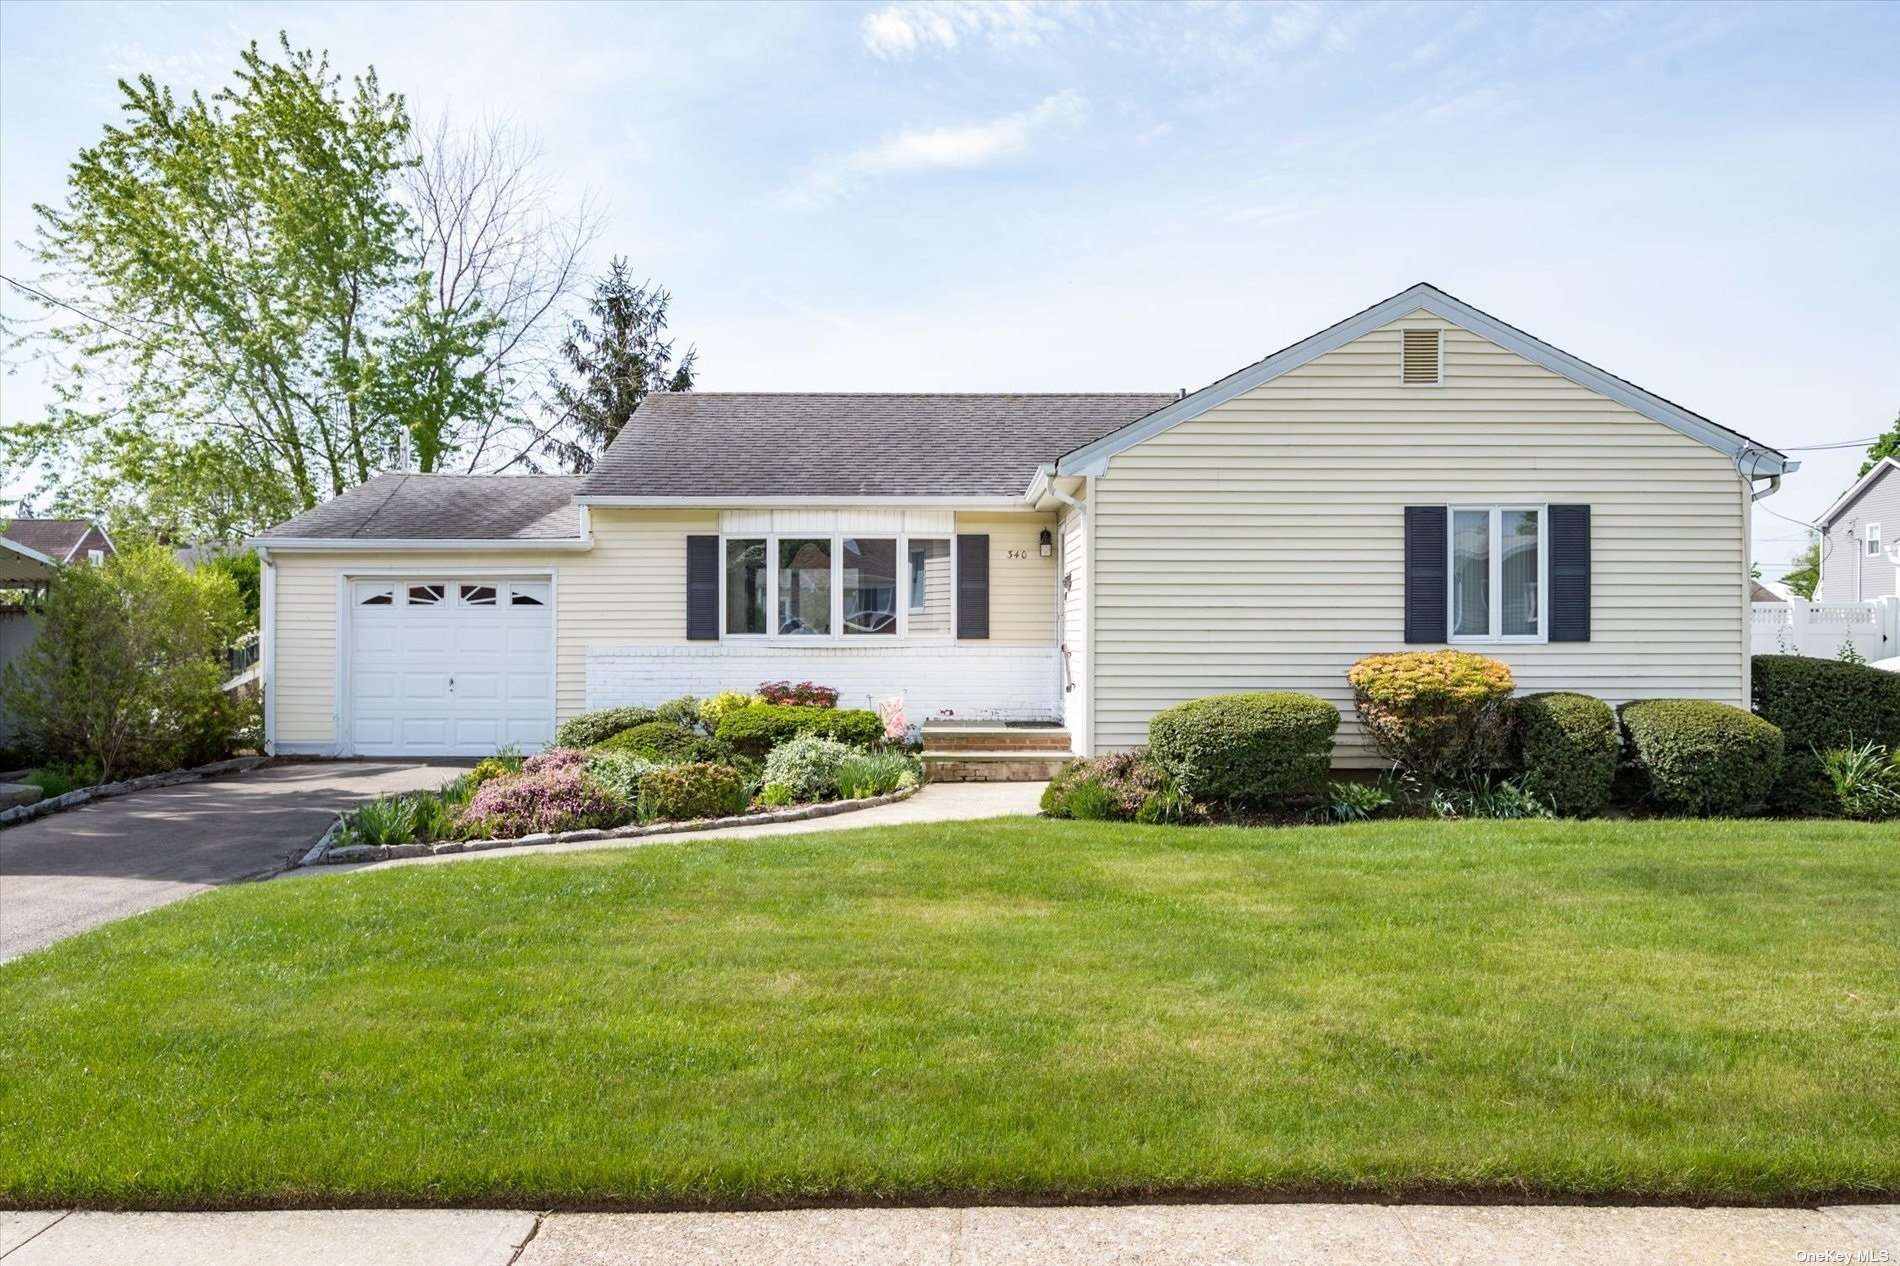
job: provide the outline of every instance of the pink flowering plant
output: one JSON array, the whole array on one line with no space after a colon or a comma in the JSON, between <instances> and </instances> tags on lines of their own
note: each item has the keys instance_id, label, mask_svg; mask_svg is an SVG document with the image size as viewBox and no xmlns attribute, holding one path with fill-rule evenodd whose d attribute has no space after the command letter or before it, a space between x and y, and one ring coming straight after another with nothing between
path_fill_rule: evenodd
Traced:
<instances>
[{"instance_id":1,"label":"pink flowering plant","mask_svg":"<svg viewBox=\"0 0 1900 1266\"><path fill-rule=\"evenodd\" d=\"M587 776L581 760L560 760L560 749L530 760L520 775L485 782L462 812L459 824L464 838L503 839L544 832L558 832L620 825L632 819L632 807ZM535 761L548 761L540 767L532 768Z\"/></svg>"},{"instance_id":2,"label":"pink flowering plant","mask_svg":"<svg viewBox=\"0 0 1900 1266\"><path fill-rule=\"evenodd\" d=\"M558 747L527 758L522 765L523 772L534 773L585 766L588 757L583 750L573 747Z\"/></svg>"}]
</instances>

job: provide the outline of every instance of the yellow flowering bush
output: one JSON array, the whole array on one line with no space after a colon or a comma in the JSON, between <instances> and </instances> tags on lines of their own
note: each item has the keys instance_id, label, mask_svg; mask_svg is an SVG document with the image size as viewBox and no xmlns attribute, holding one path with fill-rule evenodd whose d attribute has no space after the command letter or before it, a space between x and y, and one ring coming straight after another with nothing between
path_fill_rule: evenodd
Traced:
<instances>
[{"instance_id":1,"label":"yellow flowering bush","mask_svg":"<svg viewBox=\"0 0 1900 1266\"><path fill-rule=\"evenodd\" d=\"M1489 770L1504 756L1509 736L1509 699L1515 684L1508 665L1485 656L1456 650L1378 654L1360 659L1347 673L1361 721L1378 750L1402 772L1421 780L1428 788L1444 777L1469 777Z\"/></svg>"}]
</instances>

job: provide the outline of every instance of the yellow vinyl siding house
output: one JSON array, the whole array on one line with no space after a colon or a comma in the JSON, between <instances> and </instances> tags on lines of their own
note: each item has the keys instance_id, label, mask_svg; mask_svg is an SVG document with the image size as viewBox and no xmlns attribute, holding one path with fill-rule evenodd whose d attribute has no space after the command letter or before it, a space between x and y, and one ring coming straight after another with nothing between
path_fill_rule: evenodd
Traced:
<instances>
[{"instance_id":1,"label":"yellow vinyl siding house","mask_svg":"<svg viewBox=\"0 0 1900 1266\"><path fill-rule=\"evenodd\" d=\"M1416 286L1194 394L1019 396L690 395L648 398L594 473L582 479L385 476L260 538L266 561L265 685L272 750L334 754L475 754L503 741L545 744L559 720L588 709L807 678L838 687L849 705L898 695L913 723L942 718L1061 722L1081 754L1138 746L1154 712L1195 696L1235 690L1309 690L1341 707L1340 764L1368 765L1343 674L1362 654L1427 645L1467 646L1509 662L1523 690L1577 689L1614 701L1665 695L1748 702L1748 508L1797 463L1499 322L1429 286Z\"/></svg>"}]
</instances>

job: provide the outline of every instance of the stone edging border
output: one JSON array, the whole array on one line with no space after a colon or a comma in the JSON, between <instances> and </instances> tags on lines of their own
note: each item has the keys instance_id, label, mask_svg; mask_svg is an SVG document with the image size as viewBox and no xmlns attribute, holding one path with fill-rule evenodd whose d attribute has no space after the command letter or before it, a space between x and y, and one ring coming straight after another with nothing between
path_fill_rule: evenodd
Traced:
<instances>
[{"instance_id":1,"label":"stone edging border","mask_svg":"<svg viewBox=\"0 0 1900 1266\"><path fill-rule=\"evenodd\" d=\"M346 864L557 843L601 841L655 835L699 832L732 827L823 818L900 802L921 791L921 783L885 795L855 800L845 800L717 818L554 833L539 833L517 838L404 844L387 846L361 845L331 847L345 824L341 815L297 865Z\"/></svg>"},{"instance_id":2,"label":"stone edging border","mask_svg":"<svg viewBox=\"0 0 1900 1266\"><path fill-rule=\"evenodd\" d=\"M95 800L110 798L148 789L184 783L228 773L245 772L271 762L272 757L255 756L234 758L188 769L176 769L122 781L80 788L27 805L13 807L0 812L0 829Z\"/></svg>"}]
</instances>

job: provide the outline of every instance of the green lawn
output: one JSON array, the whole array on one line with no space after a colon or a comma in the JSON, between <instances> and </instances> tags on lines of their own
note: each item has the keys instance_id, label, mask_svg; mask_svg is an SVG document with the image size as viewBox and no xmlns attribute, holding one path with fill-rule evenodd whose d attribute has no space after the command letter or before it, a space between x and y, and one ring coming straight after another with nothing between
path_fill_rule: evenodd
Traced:
<instances>
[{"instance_id":1,"label":"green lawn","mask_svg":"<svg viewBox=\"0 0 1900 1266\"><path fill-rule=\"evenodd\" d=\"M73 940L0 969L0 1203L168 1205L369 1202L664 1206L1213 1192L1562 1194L1781 1201L1900 1191L1900 838L1888 827L1819 823L1408 823L1294 830L1180 829L1006 820L407 868L228 888Z\"/></svg>"}]
</instances>

